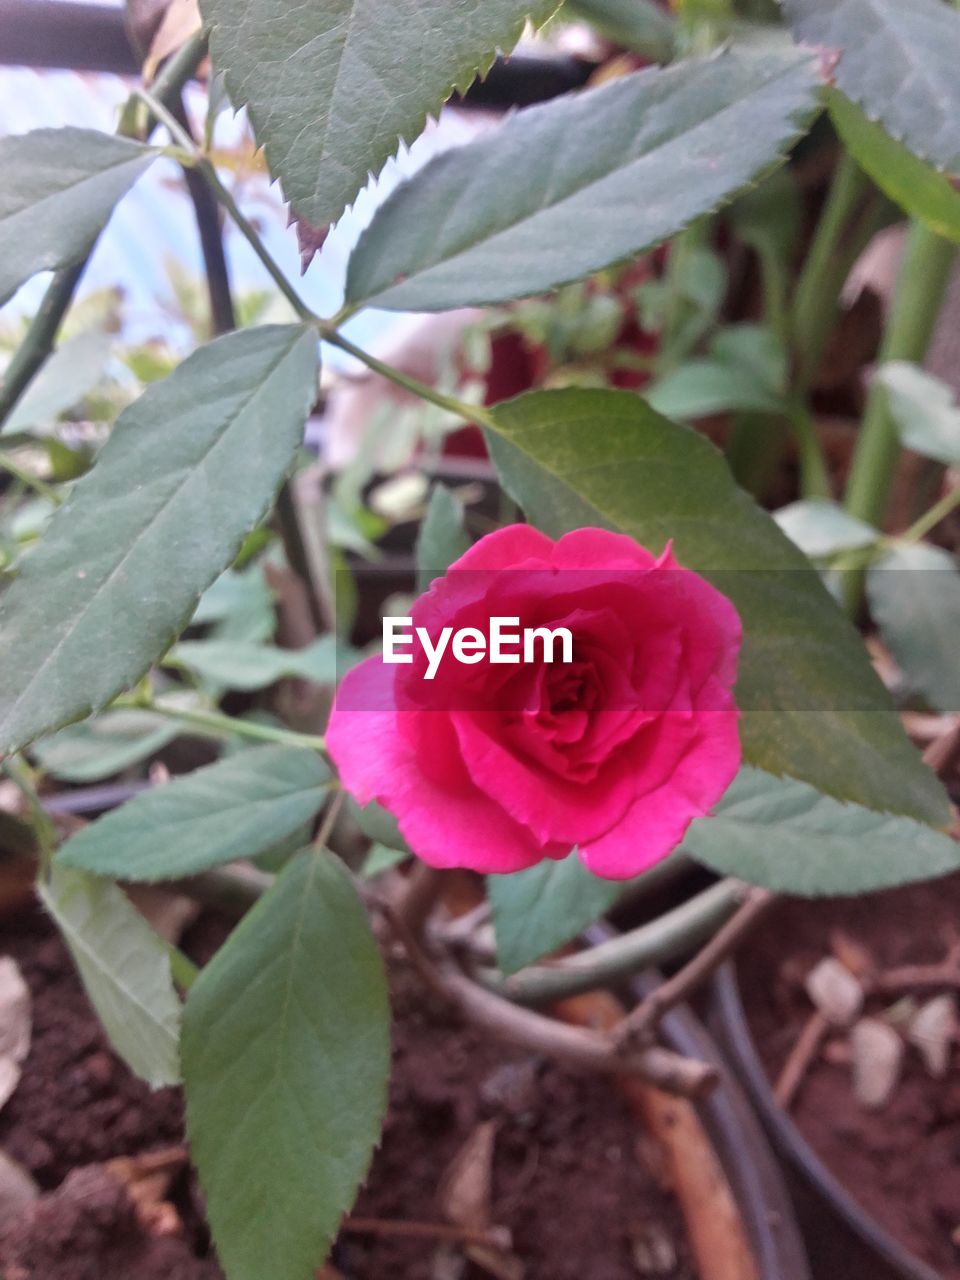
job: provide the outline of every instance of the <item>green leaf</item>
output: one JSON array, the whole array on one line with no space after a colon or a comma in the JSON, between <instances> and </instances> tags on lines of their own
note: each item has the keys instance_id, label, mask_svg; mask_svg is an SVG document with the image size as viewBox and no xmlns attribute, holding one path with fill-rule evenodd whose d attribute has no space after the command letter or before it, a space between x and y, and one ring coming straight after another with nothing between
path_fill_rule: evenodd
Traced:
<instances>
[{"instance_id":1,"label":"green leaf","mask_svg":"<svg viewBox=\"0 0 960 1280\"><path fill-rule=\"evenodd\" d=\"M239 640L215 640L183 641L173 647L163 659L164 664L189 670L203 679L228 688L249 691L265 688L284 678L302 678L324 685L334 685L339 671L341 675L356 657L355 651L337 642L333 635L328 635L301 649L287 649Z\"/></svg>"},{"instance_id":2,"label":"green leaf","mask_svg":"<svg viewBox=\"0 0 960 1280\"><path fill-rule=\"evenodd\" d=\"M135 1073L155 1088L179 1082L178 1048L180 1007L171 976L167 945L150 927L118 886L85 873L53 866L48 880L41 878L38 889L42 902L57 924L71 952L88 995L116 1051Z\"/></svg>"},{"instance_id":3,"label":"green leaf","mask_svg":"<svg viewBox=\"0 0 960 1280\"><path fill-rule=\"evenodd\" d=\"M890 136L882 126L868 119L861 109L837 91L832 91L829 100L830 115L844 146L883 192L913 217L925 223L939 235L960 243L960 194L947 177Z\"/></svg>"},{"instance_id":4,"label":"green leaf","mask_svg":"<svg viewBox=\"0 0 960 1280\"><path fill-rule=\"evenodd\" d=\"M184 1015L182 1054L187 1104L187 1133L204 1192L217 1251L230 1280L312 1280L366 1171L385 1111L390 1054L386 981L382 962L367 919L344 868L327 852L306 852L293 861L204 970L190 991Z\"/></svg>"},{"instance_id":5,"label":"green leaf","mask_svg":"<svg viewBox=\"0 0 960 1280\"><path fill-rule=\"evenodd\" d=\"M567 0L564 10L565 16L583 18L609 39L626 48L639 53L657 62L667 62L672 58L676 43L676 23L669 13L651 0Z\"/></svg>"},{"instance_id":6,"label":"green leaf","mask_svg":"<svg viewBox=\"0 0 960 1280\"><path fill-rule=\"evenodd\" d=\"M264 147L271 174L280 180L286 198L302 218L318 229L335 220L396 149L399 140L412 141L421 131L428 115L435 114L455 89L463 91L492 65L497 48L508 54L521 34L527 16L542 22L557 6L558 0L455 0L418 0L413 6L404 0L333 0L304 7L291 6L286 0L202 0L201 9L210 33L213 64L222 73L234 108L247 106L258 143Z\"/></svg>"},{"instance_id":7,"label":"green leaf","mask_svg":"<svg viewBox=\"0 0 960 1280\"><path fill-rule=\"evenodd\" d=\"M806 0L783 0L783 8L796 38L809 44L823 46L842 53L834 73L836 86L914 154L948 169L960 169L960 139L955 124L960 115L960 79L956 76L960 54L960 15L951 4L936 0Z\"/></svg>"},{"instance_id":8,"label":"green leaf","mask_svg":"<svg viewBox=\"0 0 960 1280\"><path fill-rule=\"evenodd\" d=\"M953 387L906 360L883 364L876 376L886 391L889 411L894 420L904 445L915 452L950 466L960 464L960 408L955 404Z\"/></svg>"},{"instance_id":9,"label":"green leaf","mask_svg":"<svg viewBox=\"0 0 960 1280\"><path fill-rule=\"evenodd\" d=\"M363 879L372 879L380 874L405 862L410 856L407 852L389 847L383 844L375 843L369 849L359 873Z\"/></svg>"},{"instance_id":10,"label":"green leaf","mask_svg":"<svg viewBox=\"0 0 960 1280\"><path fill-rule=\"evenodd\" d=\"M772 332L760 326L743 324L720 330L711 344L711 357L688 361L655 383L646 393L648 403L665 416L684 419L734 411L776 413L784 411L786 363L782 347Z\"/></svg>"},{"instance_id":11,"label":"green leaf","mask_svg":"<svg viewBox=\"0 0 960 1280\"><path fill-rule=\"evenodd\" d=\"M731 206L728 217L738 236L761 255L770 254L785 265L789 264L800 236L803 214L800 193L792 170L788 167L777 170L757 187L745 193Z\"/></svg>"},{"instance_id":12,"label":"green leaf","mask_svg":"<svg viewBox=\"0 0 960 1280\"><path fill-rule=\"evenodd\" d=\"M62 730L58 733L33 744L31 754L43 770L65 780L76 783L89 783L114 775L154 755L182 732L182 727L166 717L147 710L123 709L108 712Z\"/></svg>"},{"instance_id":13,"label":"green leaf","mask_svg":"<svg viewBox=\"0 0 960 1280\"><path fill-rule=\"evenodd\" d=\"M0 623L0 751L13 751L37 736L103 707L120 691L133 685L188 621L201 593L234 557L246 533L261 519L295 454L316 389L317 345L315 332L304 326L265 326L226 336L197 351L164 381L151 385L120 417L94 468L79 482L2 600Z\"/></svg>"},{"instance_id":14,"label":"green leaf","mask_svg":"<svg viewBox=\"0 0 960 1280\"><path fill-rule=\"evenodd\" d=\"M226 570L203 594L191 620L194 625L211 626L214 638L260 643L269 640L277 627L273 596L261 566L256 565L242 572L232 569Z\"/></svg>"},{"instance_id":15,"label":"green leaf","mask_svg":"<svg viewBox=\"0 0 960 1280\"><path fill-rule=\"evenodd\" d=\"M575 852L560 860L545 859L534 866L512 875L492 875L487 877L487 890L492 905L498 964L503 973L511 974L568 942L612 907L624 890L624 883L597 878L585 868Z\"/></svg>"},{"instance_id":16,"label":"green leaf","mask_svg":"<svg viewBox=\"0 0 960 1280\"><path fill-rule=\"evenodd\" d=\"M82 829L60 848L58 863L129 881L175 880L236 859L253 857L276 844L314 816L324 803L331 774L318 754L304 749L274 745L252 748L143 793Z\"/></svg>"},{"instance_id":17,"label":"green leaf","mask_svg":"<svg viewBox=\"0 0 960 1280\"><path fill-rule=\"evenodd\" d=\"M4 174L0 194L0 305L7 301L21 284L37 272L59 268L78 262L86 255L119 200L155 158L155 152L137 143L101 132L72 128L41 129L0 139L0 173Z\"/></svg>"},{"instance_id":18,"label":"green leaf","mask_svg":"<svg viewBox=\"0 0 960 1280\"><path fill-rule=\"evenodd\" d=\"M827 558L839 552L865 548L874 544L881 536L879 531L870 525L852 516L836 503L823 499L798 500L773 513L773 517L783 533L811 559Z\"/></svg>"},{"instance_id":19,"label":"green leaf","mask_svg":"<svg viewBox=\"0 0 960 1280\"><path fill-rule=\"evenodd\" d=\"M373 842L409 855L412 851L400 832L396 817L374 800L362 807L349 795L347 801L348 810L362 832Z\"/></svg>"},{"instance_id":20,"label":"green leaf","mask_svg":"<svg viewBox=\"0 0 960 1280\"><path fill-rule=\"evenodd\" d=\"M715 361L703 359L689 361L661 379L651 387L647 398L652 407L664 415L684 420L733 411L750 411L776 413L782 409L782 401L772 396L768 390L756 382L745 379L741 370Z\"/></svg>"},{"instance_id":21,"label":"green leaf","mask_svg":"<svg viewBox=\"0 0 960 1280\"><path fill-rule=\"evenodd\" d=\"M435 577L440 576L470 548L471 541L464 528L464 508L457 498L445 485L437 484L432 491L426 513L417 537L416 554L419 592L425 591Z\"/></svg>"},{"instance_id":22,"label":"green leaf","mask_svg":"<svg viewBox=\"0 0 960 1280\"><path fill-rule=\"evenodd\" d=\"M509 300L573 281L655 244L717 208L781 163L792 141L806 128L818 106L817 65L808 53L765 40L661 69L640 71L599 87L520 112L480 139L436 158L388 198L359 242L348 268L347 299L393 309L428 311Z\"/></svg>"},{"instance_id":23,"label":"green leaf","mask_svg":"<svg viewBox=\"0 0 960 1280\"><path fill-rule=\"evenodd\" d=\"M890 651L915 688L919 690L937 710L949 714L960 710L960 575L955 558L941 549L923 544L901 544L868 569L867 590L871 612Z\"/></svg>"},{"instance_id":24,"label":"green leaf","mask_svg":"<svg viewBox=\"0 0 960 1280\"><path fill-rule=\"evenodd\" d=\"M110 353L112 339L109 334L95 329L80 334L64 343L51 355L4 421L0 435L48 430L63 413L79 404L97 384Z\"/></svg>"},{"instance_id":25,"label":"green leaf","mask_svg":"<svg viewBox=\"0 0 960 1280\"><path fill-rule=\"evenodd\" d=\"M776 773L791 774L841 798L944 825L950 820L945 793L905 736L887 695L871 667L859 635L840 612L809 563L761 509L735 485L721 455L705 438L656 414L639 396L617 391L566 390L528 394L492 409L494 426L486 435L503 483L537 526L553 537L582 526L602 526L627 533L655 551L672 538L680 562L710 578L739 608L745 631L737 689L745 760Z\"/></svg>"},{"instance_id":26,"label":"green leaf","mask_svg":"<svg viewBox=\"0 0 960 1280\"><path fill-rule=\"evenodd\" d=\"M941 876L960 869L960 843L924 825L832 799L801 782L772 776L756 769L743 768L712 816L696 820L689 829L681 849L716 871L784 893L808 896L857 894Z\"/></svg>"}]
</instances>

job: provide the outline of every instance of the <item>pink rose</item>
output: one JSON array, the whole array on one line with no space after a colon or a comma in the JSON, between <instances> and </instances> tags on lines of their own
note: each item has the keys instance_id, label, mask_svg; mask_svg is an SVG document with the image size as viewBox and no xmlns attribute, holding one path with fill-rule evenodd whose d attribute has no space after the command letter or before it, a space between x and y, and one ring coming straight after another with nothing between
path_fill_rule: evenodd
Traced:
<instances>
[{"instance_id":1,"label":"pink rose","mask_svg":"<svg viewBox=\"0 0 960 1280\"><path fill-rule=\"evenodd\" d=\"M696 573L678 566L669 547L657 558L627 537L589 527L554 541L527 525L513 525L482 538L412 606L411 619L436 643L444 627L489 630L491 617L519 618L521 627L567 627L573 640L571 661L531 661L509 665L484 658L465 666L448 646L429 680L426 651L412 639L404 651L414 657L410 665L387 665L380 656L368 660L345 676L326 737L344 784L362 804L375 799L392 812L412 849L429 864L502 874L526 868L545 858L565 858L575 845L585 865L600 877L630 878L665 857L682 839L689 824L720 799L740 765L738 714L732 693L741 638L740 619L728 599Z\"/></svg>"}]
</instances>

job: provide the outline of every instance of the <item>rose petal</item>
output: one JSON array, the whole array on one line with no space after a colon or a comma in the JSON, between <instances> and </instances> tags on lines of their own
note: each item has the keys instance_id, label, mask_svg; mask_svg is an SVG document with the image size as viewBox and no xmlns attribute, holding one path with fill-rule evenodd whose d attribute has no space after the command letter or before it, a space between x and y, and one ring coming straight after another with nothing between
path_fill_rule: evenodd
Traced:
<instances>
[{"instance_id":1,"label":"rose petal","mask_svg":"<svg viewBox=\"0 0 960 1280\"><path fill-rule=\"evenodd\" d=\"M621 822L599 839L580 846L580 858L590 871L603 878L626 879L637 875L663 859L679 845L692 821L705 815L723 795L739 769L741 754L736 712L705 713L709 721L695 746L682 757L668 778L655 789L635 801Z\"/></svg>"},{"instance_id":2,"label":"rose petal","mask_svg":"<svg viewBox=\"0 0 960 1280\"><path fill-rule=\"evenodd\" d=\"M533 865L546 854L541 842L507 815L502 808L468 779L456 787L436 783L427 774L399 728L396 711L356 708L381 706L392 697L392 673L379 658L371 658L347 674L341 686L326 734L327 745L345 786L362 805L374 799L395 814L404 837L421 859L438 868L467 867L485 872L508 873ZM570 844L553 847L545 856L563 856L569 851Z\"/></svg>"}]
</instances>

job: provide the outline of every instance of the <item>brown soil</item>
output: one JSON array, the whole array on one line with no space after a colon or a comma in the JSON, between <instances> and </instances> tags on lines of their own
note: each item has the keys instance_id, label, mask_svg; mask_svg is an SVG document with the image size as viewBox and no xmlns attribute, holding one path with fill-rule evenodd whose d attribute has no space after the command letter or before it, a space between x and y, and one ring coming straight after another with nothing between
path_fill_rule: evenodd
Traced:
<instances>
[{"instance_id":1,"label":"brown soil","mask_svg":"<svg viewBox=\"0 0 960 1280\"><path fill-rule=\"evenodd\" d=\"M932 1080L915 1051L909 1050L902 1078L890 1103L876 1114L857 1105L851 1087L849 1066L829 1061L830 1053L815 1060L791 1109L801 1132L850 1193L904 1245L951 1280L960 1280L960 1251L950 1238L960 1223L960 1065L955 1061L945 1080ZM831 939L838 931L867 949L879 968L943 961L948 948L960 938L960 876L855 900L785 903L769 925L745 947L737 965L747 1011L767 1073L774 1082L812 1009L802 985L809 968L831 951ZM875 1006L881 1008L894 1003L891 996Z\"/></svg>"},{"instance_id":2,"label":"brown soil","mask_svg":"<svg viewBox=\"0 0 960 1280\"><path fill-rule=\"evenodd\" d=\"M400 973L395 981L395 1062L385 1136L355 1213L369 1218L442 1223L441 1180L451 1161L486 1118L497 1122L491 1189L491 1223L508 1228L528 1280L638 1280L643 1255L658 1257L663 1280L694 1280L678 1208L646 1163L636 1121L607 1081L582 1078L496 1045L470 1030L455 1025ZM169 1193L185 1228L178 1238L149 1238L125 1193L99 1166L103 1160L168 1146L182 1140L182 1102L176 1089L153 1093L133 1079L110 1051L51 924L30 910L17 919L0 921L0 954L14 955L33 993L33 1042L20 1085L0 1114L0 1148L30 1170L45 1194L0 1243L0 1265L7 1280L217 1280L192 1178L181 1176ZM345 1280L437 1280L441 1277L475 1280L489 1273L428 1241L343 1233L334 1256ZM209 953L223 934L218 921L196 925L184 945L195 954Z\"/></svg>"}]
</instances>

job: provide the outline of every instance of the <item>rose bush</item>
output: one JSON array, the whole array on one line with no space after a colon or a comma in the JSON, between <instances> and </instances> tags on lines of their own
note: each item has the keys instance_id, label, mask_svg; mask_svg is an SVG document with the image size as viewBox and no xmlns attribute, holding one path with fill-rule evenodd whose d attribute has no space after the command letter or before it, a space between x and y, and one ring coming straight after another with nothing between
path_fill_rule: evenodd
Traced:
<instances>
[{"instance_id":1,"label":"rose bush","mask_svg":"<svg viewBox=\"0 0 960 1280\"><path fill-rule=\"evenodd\" d=\"M554 540L528 526L515 525L485 536L413 605L412 620L435 640L444 626L488 629L490 617L518 617L521 627L568 627L573 635L573 662L494 664L486 656L474 665L462 665L447 651L434 680L424 681L426 658L421 651L408 666L386 665L379 655L358 666L341 684L326 740L346 786L362 804L374 799L393 812L415 853L434 866L503 873L569 854L574 845L590 871L614 879L631 877L666 856L680 842L691 820L706 813L732 781L741 759L733 690L742 626L732 603L699 575L677 564L669 547L658 558L625 536L589 527Z\"/></svg>"}]
</instances>

